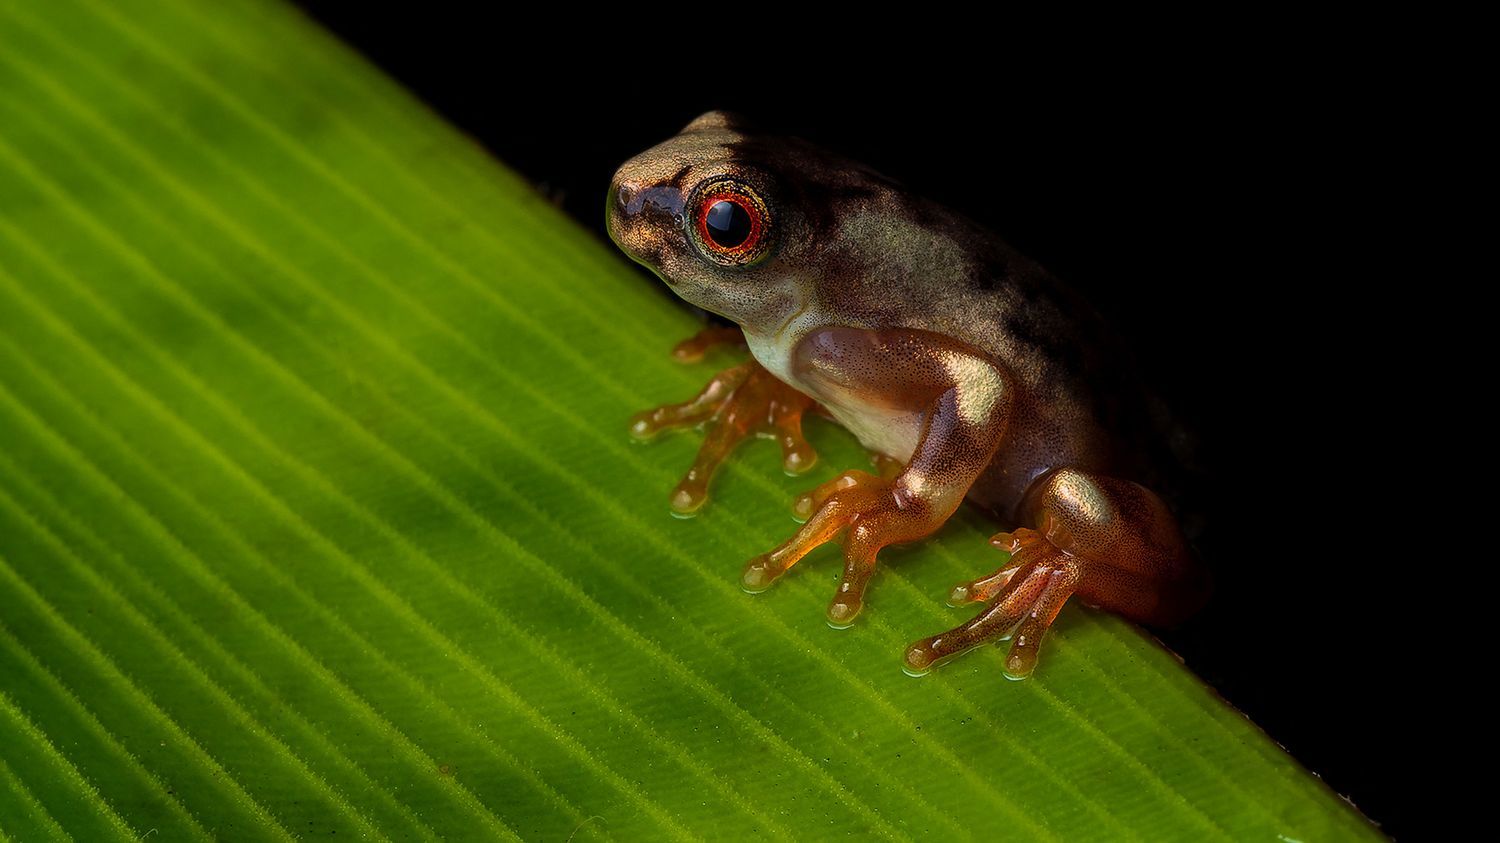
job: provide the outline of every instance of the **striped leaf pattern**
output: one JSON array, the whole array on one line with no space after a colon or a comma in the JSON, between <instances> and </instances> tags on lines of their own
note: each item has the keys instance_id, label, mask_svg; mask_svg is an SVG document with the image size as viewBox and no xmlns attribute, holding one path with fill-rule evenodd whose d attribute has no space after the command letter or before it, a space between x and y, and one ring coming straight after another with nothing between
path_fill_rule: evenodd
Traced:
<instances>
[{"instance_id":1,"label":"striped leaf pattern","mask_svg":"<svg viewBox=\"0 0 1500 843\"><path fill-rule=\"evenodd\" d=\"M826 424L810 431L825 461L812 478L782 478L773 444L754 443L724 472L709 511L689 522L667 516L666 493L696 447L692 436L638 448L624 434L631 411L689 394L713 368L672 364L666 351L696 326L640 273L294 9L266 0L0 1L0 839L604 839L1318 839L1374 836L1372 828L1143 634L1109 616L1069 607L1032 682L1003 681L997 652L984 651L917 681L898 670L904 644L964 617L941 603L948 586L998 565L983 521L966 514L928 544L890 552L857 628L835 633L822 620L835 565L824 551L771 592L751 598L736 587L739 562L785 536L791 494L862 459L850 437Z\"/></svg>"}]
</instances>

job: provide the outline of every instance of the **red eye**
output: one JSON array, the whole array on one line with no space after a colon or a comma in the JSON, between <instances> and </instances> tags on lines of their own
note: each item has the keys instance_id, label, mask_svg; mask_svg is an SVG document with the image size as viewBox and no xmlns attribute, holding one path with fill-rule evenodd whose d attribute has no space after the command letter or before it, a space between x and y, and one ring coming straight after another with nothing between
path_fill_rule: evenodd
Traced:
<instances>
[{"instance_id":1,"label":"red eye","mask_svg":"<svg viewBox=\"0 0 1500 843\"><path fill-rule=\"evenodd\" d=\"M755 234L759 222L755 214L738 199L720 199L706 209L703 216L703 220L705 232L712 241L723 248L730 249L741 246Z\"/></svg>"},{"instance_id":2,"label":"red eye","mask_svg":"<svg viewBox=\"0 0 1500 843\"><path fill-rule=\"evenodd\" d=\"M768 241L769 220L763 203L749 188L732 182L724 182L710 186L696 202L695 232L705 254L723 265L742 265L752 262L763 254Z\"/></svg>"}]
</instances>

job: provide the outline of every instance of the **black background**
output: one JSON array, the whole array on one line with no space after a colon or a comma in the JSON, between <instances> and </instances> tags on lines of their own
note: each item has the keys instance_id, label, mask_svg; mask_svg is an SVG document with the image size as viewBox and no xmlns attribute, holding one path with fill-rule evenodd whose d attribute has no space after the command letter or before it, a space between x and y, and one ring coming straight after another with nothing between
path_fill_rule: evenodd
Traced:
<instances>
[{"instance_id":1,"label":"black background","mask_svg":"<svg viewBox=\"0 0 1500 843\"><path fill-rule=\"evenodd\" d=\"M1210 40L1193 49L1178 43L1140 43L1106 54L1074 47L1018 58L1004 40L863 43L838 32L770 44L728 31L712 38L637 24L587 43L559 39L547 25L501 31L486 15L461 4L423 4L420 11L308 0L303 6L601 236L603 196L614 168L710 108L734 109L766 128L800 135L866 163L978 219L1086 294L1132 344L1157 386L1198 437L1213 482L1202 493L1208 528L1199 546L1217 576L1217 596L1199 618L1161 636L1193 669L1306 765L1393 835L1415 833L1415 800L1407 781L1420 693L1408 680L1415 664L1400 610L1404 578L1395 553L1402 529L1389 512L1399 490L1376 487L1367 442L1377 421L1365 415L1369 375L1354 344L1365 319L1349 264L1341 259L1343 182L1360 150L1344 145L1336 130L1352 91L1304 66L1284 80L1286 58L1271 45L1240 50Z\"/></svg>"}]
</instances>

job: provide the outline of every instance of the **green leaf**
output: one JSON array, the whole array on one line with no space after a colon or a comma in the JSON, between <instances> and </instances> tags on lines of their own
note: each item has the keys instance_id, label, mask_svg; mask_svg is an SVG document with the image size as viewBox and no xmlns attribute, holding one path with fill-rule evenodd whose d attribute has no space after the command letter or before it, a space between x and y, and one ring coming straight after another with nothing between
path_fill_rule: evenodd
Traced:
<instances>
[{"instance_id":1,"label":"green leaf","mask_svg":"<svg viewBox=\"0 0 1500 843\"><path fill-rule=\"evenodd\" d=\"M1375 835L1372 827L1136 629L1104 614L1068 607L1032 681L1005 682L993 647L915 681L899 670L903 645L967 616L941 604L950 585L997 566L984 521L965 513L934 541L889 553L860 624L838 633L823 624L835 556L820 552L766 595L738 590L739 563L788 534L790 494L863 459L845 432L814 426L823 466L799 482L780 476L774 445L752 444L720 477L710 510L689 522L669 517L666 494L697 446L691 435L646 448L628 443L625 421L635 409L688 395L713 368L676 366L666 352L696 324L647 279L345 48L288 8L267 2L49 2L0 4L0 791L0 838L286 838L290 837L616 839L809 837L1321 840Z\"/></svg>"}]
</instances>

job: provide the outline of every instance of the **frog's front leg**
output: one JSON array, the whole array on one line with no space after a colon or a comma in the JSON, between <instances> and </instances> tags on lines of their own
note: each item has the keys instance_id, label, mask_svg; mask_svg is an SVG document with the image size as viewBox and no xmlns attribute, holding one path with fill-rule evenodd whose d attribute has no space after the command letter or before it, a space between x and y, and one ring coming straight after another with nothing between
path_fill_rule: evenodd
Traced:
<instances>
[{"instance_id":1,"label":"frog's front leg","mask_svg":"<svg viewBox=\"0 0 1500 843\"><path fill-rule=\"evenodd\" d=\"M678 343L671 352L675 360L684 363L699 363L712 348L728 345L742 347L746 344L742 330L736 326L711 326L701 330L691 337Z\"/></svg>"},{"instance_id":2,"label":"frog's front leg","mask_svg":"<svg viewBox=\"0 0 1500 843\"><path fill-rule=\"evenodd\" d=\"M707 500L709 483L716 469L740 442L753 435L771 435L782 444L785 471L793 474L806 471L816 463L816 453L804 437L801 428L802 417L816 402L776 378L753 359L717 373L696 397L684 403L664 405L638 414L631 419L631 436L645 441L666 430L693 427L706 423L708 432L693 464L669 497L673 511L681 515L693 515ZM682 362L697 362L711 346L744 341L738 329L710 328L679 344L672 354Z\"/></svg>"},{"instance_id":3,"label":"frog's front leg","mask_svg":"<svg viewBox=\"0 0 1500 843\"><path fill-rule=\"evenodd\" d=\"M831 626L848 627L862 608L864 592L875 569L877 553L887 545L916 540L932 533L950 517L995 453L1004 434L1014 398L1007 373L978 350L950 338L923 331L899 329L875 331L830 326L810 333L793 350L794 377L821 398L842 408L868 408L875 417L904 413L921 429L915 450L906 466L892 476L879 477L860 472L849 472L799 502L808 520L788 542L748 562L741 581L747 591L762 591L817 546L844 535L845 572L827 614Z\"/></svg>"}]
</instances>

